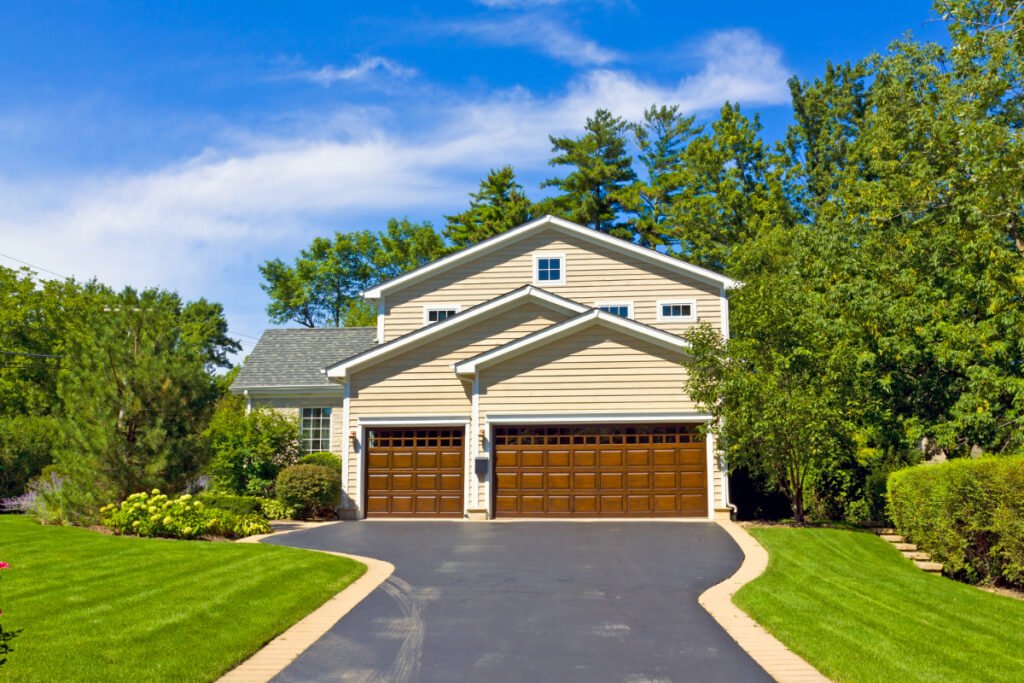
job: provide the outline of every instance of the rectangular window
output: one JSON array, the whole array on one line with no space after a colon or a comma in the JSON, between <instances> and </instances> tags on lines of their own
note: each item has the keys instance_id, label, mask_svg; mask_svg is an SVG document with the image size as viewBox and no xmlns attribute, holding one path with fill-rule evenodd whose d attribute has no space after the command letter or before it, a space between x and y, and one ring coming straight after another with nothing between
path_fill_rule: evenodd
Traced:
<instances>
[{"instance_id":1,"label":"rectangular window","mask_svg":"<svg viewBox=\"0 0 1024 683\"><path fill-rule=\"evenodd\" d=\"M330 450L331 407L324 408L302 408L300 424L300 448L303 453L309 453Z\"/></svg>"},{"instance_id":2,"label":"rectangular window","mask_svg":"<svg viewBox=\"0 0 1024 683\"><path fill-rule=\"evenodd\" d=\"M460 306L446 304L444 305L424 306L424 325L440 322L452 317L460 311Z\"/></svg>"},{"instance_id":3,"label":"rectangular window","mask_svg":"<svg viewBox=\"0 0 1024 683\"><path fill-rule=\"evenodd\" d=\"M633 302L598 302L595 306L602 311L625 318L633 318Z\"/></svg>"},{"instance_id":4,"label":"rectangular window","mask_svg":"<svg viewBox=\"0 0 1024 683\"><path fill-rule=\"evenodd\" d=\"M657 321L692 322L696 321L696 309L695 302L691 301L659 301L657 304Z\"/></svg>"},{"instance_id":5,"label":"rectangular window","mask_svg":"<svg viewBox=\"0 0 1024 683\"><path fill-rule=\"evenodd\" d=\"M534 283L543 286L560 285L565 284L566 273L565 264L565 256L561 253L539 253L534 255Z\"/></svg>"}]
</instances>

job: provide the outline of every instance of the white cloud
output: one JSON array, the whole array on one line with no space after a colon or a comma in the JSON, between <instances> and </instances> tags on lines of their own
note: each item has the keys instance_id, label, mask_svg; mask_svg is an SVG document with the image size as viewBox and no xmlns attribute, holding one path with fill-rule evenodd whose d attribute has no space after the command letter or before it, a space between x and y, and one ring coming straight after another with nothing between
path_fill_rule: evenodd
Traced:
<instances>
[{"instance_id":1,"label":"white cloud","mask_svg":"<svg viewBox=\"0 0 1024 683\"><path fill-rule=\"evenodd\" d=\"M780 104L789 100L781 52L748 30L714 34L694 51L703 62L694 72L669 85L646 80L624 70L593 69L571 81L560 94L540 97L523 88L513 88L469 101L449 92L408 98L406 109L396 103L387 111L346 106L288 128L271 133L241 129L195 157L148 172L93 175L40 184L0 175L0 251L59 272L86 278L95 276L113 285L158 285L225 301L233 318L244 321L241 330L250 333L257 328L265 301L257 286L256 265L270 256L290 257L313 236L338 228L377 227L387 215L435 216L458 208L487 168L511 162L525 178L544 177L550 150L547 134L577 134L585 118L601 107L634 121L650 103L677 104L687 113L718 108L726 99L751 104Z\"/></svg>"},{"instance_id":2,"label":"white cloud","mask_svg":"<svg viewBox=\"0 0 1024 683\"><path fill-rule=\"evenodd\" d=\"M286 74L284 78L299 80L306 80L326 87L340 81L353 81L366 79L373 74L382 72L392 77L399 78L409 78L418 74L415 69L403 66L395 61L379 56L363 57L356 65L344 68L326 65L318 69L305 69L292 71Z\"/></svg>"},{"instance_id":3,"label":"white cloud","mask_svg":"<svg viewBox=\"0 0 1024 683\"><path fill-rule=\"evenodd\" d=\"M441 26L441 30L458 35L464 35L491 44L514 47L524 46L576 66L605 65L619 60L622 56L615 51L604 47L592 40L569 31L562 23L534 15L524 15L502 20L481 20L449 23Z\"/></svg>"},{"instance_id":4,"label":"white cloud","mask_svg":"<svg viewBox=\"0 0 1024 683\"><path fill-rule=\"evenodd\" d=\"M491 8L498 9L516 9L533 8L549 6L553 6L565 3L568 0L476 0L477 4Z\"/></svg>"}]
</instances>

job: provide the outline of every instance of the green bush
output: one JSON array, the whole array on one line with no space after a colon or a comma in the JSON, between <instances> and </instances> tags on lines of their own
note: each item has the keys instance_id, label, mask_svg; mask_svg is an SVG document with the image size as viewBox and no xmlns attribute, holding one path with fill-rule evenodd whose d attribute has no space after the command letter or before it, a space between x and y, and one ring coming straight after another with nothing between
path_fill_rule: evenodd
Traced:
<instances>
[{"instance_id":1,"label":"green bush","mask_svg":"<svg viewBox=\"0 0 1024 683\"><path fill-rule=\"evenodd\" d=\"M295 517L296 513L294 509L275 499L259 499L262 513L268 520L278 520L291 519Z\"/></svg>"},{"instance_id":2,"label":"green bush","mask_svg":"<svg viewBox=\"0 0 1024 683\"><path fill-rule=\"evenodd\" d=\"M273 494L274 481L281 469L295 463L298 457L298 424L296 420L268 407L257 407L247 413L241 397L227 396L219 402L205 434L212 453L208 471L216 489L233 494L268 497Z\"/></svg>"},{"instance_id":3,"label":"green bush","mask_svg":"<svg viewBox=\"0 0 1024 683\"><path fill-rule=\"evenodd\" d=\"M52 462L54 449L58 444L61 432L61 426L58 419L50 416L16 416L0 419L0 499L23 494L32 479L41 475L44 468Z\"/></svg>"},{"instance_id":4,"label":"green bush","mask_svg":"<svg viewBox=\"0 0 1024 683\"><path fill-rule=\"evenodd\" d=\"M320 451L307 454L303 456L299 459L298 464L303 464L318 465L334 469L336 471L341 471L342 463L340 456L334 453L325 451Z\"/></svg>"},{"instance_id":5,"label":"green bush","mask_svg":"<svg viewBox=\"0 0 1024 683\"><path fill-rule=\"evenodd\" d=\"M1024 586L1024 456L957 460L939 464L920 465L893 473L888 480L889 514L898 530L945 565L950 574L971 582L1002 581L1012 585Z\"/></svg>"},{"instance_id":6,"label":"green bush","mask_svg":"<svg viewBox=\"0 0 1024 683\"><path fill-rule=\"evenodd\" d=\"M252 514L263 515L261 503L264 499L254 496L244 496L232 494L212 492L202 492L195 497L205 505L227 511L237 515L247 515Z\"/></svg>"},{"instance_id":7,"label":"green bush","mask_svg":"<svg viewBox=\"0 0 1024 683\"><path fill-rule=\"evenodd\" d=\"M155 489L151 492L134 493L118 505L112 503L100 509L104 524L117 533L137 536L194 539L210 536L233 538L272 532L270 525L262 516L254 514L241 515L209 506L187 494L172 499Z\"/></svg>"},{"instance_id":8,"label":"green bush","mask_svg":"<svg viewBox=\"0 0 1024 683\"><path fill-rule=\"evenodd\" d=\"M339 502L340 492L340 472L321 465L300 464L286 468L278 476L276 486L278 499L284 504L294 509L298 518L319 517L331 515Z\"/></svg>"}]
</instances>

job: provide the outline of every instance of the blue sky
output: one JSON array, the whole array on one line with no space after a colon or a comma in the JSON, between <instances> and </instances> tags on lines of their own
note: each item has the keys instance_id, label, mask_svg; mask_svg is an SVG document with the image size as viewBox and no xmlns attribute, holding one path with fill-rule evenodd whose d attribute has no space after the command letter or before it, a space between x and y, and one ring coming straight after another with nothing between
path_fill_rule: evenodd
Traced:
<instances>
[{"instance_id":1,"label":"blue sky","mask_svg":"<svg viewBox=\"0 0 1024 683\"><path fill-rule=\"evenodd\" d=\"M943 39L927 0L836 2L574 2L570 0L484 0L461 2L34 2L0 2L0 252L3 265L16 266L15 257L59 274L98 278L112 285L159 286L220 301L248 350L267 322L257 266L270 257L290 258L316 234L382 226L390 215L443 222L442 214L460 211L486 170L512 162L531 195L550 173L548 134L575 134L598 106L633 120L649 103L673 103L706 119L728 98L761 115L769 138L781 136L789 119L787 77L816 77L827 60L844 62L878 51L908 30L924 39Z\"/></svg>"}]
</instances>

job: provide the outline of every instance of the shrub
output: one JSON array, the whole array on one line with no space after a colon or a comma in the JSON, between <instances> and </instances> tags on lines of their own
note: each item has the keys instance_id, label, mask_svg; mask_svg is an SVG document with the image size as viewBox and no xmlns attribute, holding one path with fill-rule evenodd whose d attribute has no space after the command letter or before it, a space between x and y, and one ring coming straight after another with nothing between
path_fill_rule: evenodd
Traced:
<instances>
[{"instance_id":1,"label":"shrub","mask_svg":"<svg viewBox=\"0 0 1024 683\"><path fill-rule=\"evenodd\" d=\"M100 509L104 523L117 533L147 537L160 537L186 539L193 539L214 535L232 538L270 532L271 528L262 516L254 514L239 515L225 510L208 506L188 494L172 499L155 489L149 493L144 492L132 494L119 505L112 503Z\"/></svg>"},{"instance_id":2,"label":"shrub","mask_svg":"<svg viewBox=\"0 0 1024 683\"><path fill-rule=\"evenodd\" d=\"M206 506L228 511L237 515L247 515L251 514L262 515L261 498L254 496L244 496L224 493L204 492L195 497Z\"/></svg>"},{"instance_id":3,"label":"shrub","mask_svg":"<svg viewBox=\"0 0 1024 683\"><path fill-rule=\"evenodd\" d=\"M61 432L59 419L48 416L16 416L0 419L0 498L11 497L24 493L31 480L39 476L45 467L52 462L54 449L58 444Z\"/></svg>"},{"instance_id":4,"label":"shrub","mask_svg":"<svg viewBox=\"0 0 1024 683\"><path fill-rule=\"evenodd\" d=\"M276 520L291 519L295 517L296 513L294 509L275 499L260 499L261 510L264 516L270 520Z\"/></svg>"},{"instance_id":5,"label":"shrub","mask_svg":"<svg viewBox=\"0 0 1024 683\"><path fill-rule=\"evenodd\" d=\"M921 465L893 473L888 480L889 513L897 529L945 565L949 574L973 582L1001 581L1024 587L1024 456L1011 457L952 461L940 464Z\"/></svg>"},{"instance_id":6,"label":"shrub","mask_svg":"<svg viewBox=\"0 0 1024 683\"><path fill-rule=\"evenodd\" d=\"M341 471L342 463L340 456L334 453L326 451L320 451L303 455L297 463L302 464L318 465L330 468L336 471Z\"/></svg>"},{"instance_id":7,"label":"shrub","mask_svg":"<svg viewBox=\"0 0 1024 683\"><path fill-rule=\"evenodd\" d=\"M216 489L239 495L271 496L275 479L281 469L295 463L298 457L298 425L296 420L267 407L258 407L246 414L244 402L238 396L228 396L219 402L205 434L210 446L212 456L208 469Z\"/></svg>"},{"instance_id":8,"label":"shrub","mask_svg":"<svg viewBox=\"0 0 1024 683\"><path fill-rule=\"evenodd\" d=\"M278 500L294 509L299 518L318 517L331 514L339 501L340 491L340 472L320 465L301 464L286 468L278 476L276 484Z\"/></svg>"}]
</instances>

